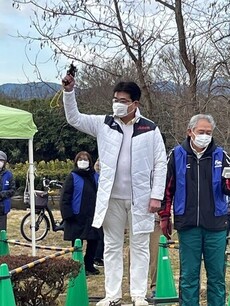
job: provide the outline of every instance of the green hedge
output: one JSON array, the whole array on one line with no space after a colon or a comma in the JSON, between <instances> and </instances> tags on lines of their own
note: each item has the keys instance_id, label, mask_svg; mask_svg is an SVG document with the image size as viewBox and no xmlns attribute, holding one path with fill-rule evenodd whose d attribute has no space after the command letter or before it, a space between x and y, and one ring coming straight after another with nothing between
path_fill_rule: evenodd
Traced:
<instances>
[{"instance_id":1,"label":"green hedge","mask_svg":"<svg viewBox=\"0 0 230 306\"><path fill-rule=\"evenodd\" d=\"M40 163L34 162L35 182L34 180L35 189L42 190L42 178L45 177L49 179L56 179L63 182L68 174L70 173L73 168L73 161L67 159L66 161L52 160L48 162L42 161L38 162ZM16 182L17 194L22 195L25 189L27 173L29 169L29 163L28 162L24 163L18 163L14 165L8 165L8 167L12 172L14 176Z\"/></svg>"}]
</instances>

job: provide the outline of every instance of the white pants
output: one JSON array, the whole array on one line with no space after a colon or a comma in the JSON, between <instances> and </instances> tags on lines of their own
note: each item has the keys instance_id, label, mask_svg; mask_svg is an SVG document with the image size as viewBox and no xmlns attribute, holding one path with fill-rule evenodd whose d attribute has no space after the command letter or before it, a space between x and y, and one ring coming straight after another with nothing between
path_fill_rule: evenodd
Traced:
<instances>
[{"instance_id":1,"label":"white pants","mask_svg":"<svg viewBox=\"0 0 230 306\"><path fill-rule=\"evenodd\" d=\"M130 261L130 296L133 297L137 296L141 297L145 297L147 292L149 261L149 233L139 234L133 235L132 231L131 200L110 199L109 206L103 223L104 237L104 265L106 298L111 298L111 300L122 298L122 290L123 264L123 255L124 233L128 220L129 227Z\"/></svg>"}]
</instances>

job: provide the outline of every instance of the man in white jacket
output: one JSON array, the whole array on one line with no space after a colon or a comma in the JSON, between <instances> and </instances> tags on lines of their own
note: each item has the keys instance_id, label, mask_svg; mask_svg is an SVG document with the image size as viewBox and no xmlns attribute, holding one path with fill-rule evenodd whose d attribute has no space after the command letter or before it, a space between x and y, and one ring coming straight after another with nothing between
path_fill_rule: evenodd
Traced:
<instances>
[{"instance_id":1,"label":"man in white jacket","mask_svg":"<svg viewBox=\"0 0 230 306\"><path fill-rule=\"evenodd\" d=\"M103 224L105 250L104 248L105 298L95 305L100 306L116 306L121 305L122 293L124 231L127 223L129 224L130 242L130 295L134 306L144 306L149 304L145 299L147 291L149 262L149 237L154 228L154 213L160 209L164 194L166 177L166 155L164 143L159 129L155 123L140 115L138 107L141 94L141 90L135 82L120 82L115 87L112 101L113 115L89 115L80 113L75 99L74 86L74 78L69 74L63 80L63 99L65 112L68 123L79 130L97 138L98 150L101 168L93 226L99 229Z\"/></svg>"}]
</instances>

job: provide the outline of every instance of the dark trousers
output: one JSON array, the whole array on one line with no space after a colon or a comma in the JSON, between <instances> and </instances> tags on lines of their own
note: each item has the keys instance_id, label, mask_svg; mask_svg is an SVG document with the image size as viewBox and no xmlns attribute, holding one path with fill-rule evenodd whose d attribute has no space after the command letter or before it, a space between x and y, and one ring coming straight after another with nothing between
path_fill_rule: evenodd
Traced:
<instances>
[{"instance_id":1,"label":"dark trousers","mask_svg":"<svg viewBox=\"0 0 230 306\"><path fill-rule=\"evenodd\" d=\"M179 248L180 259L180 280L179 284L180 304L182 306L199 306L200 272L202 257L203 256L207 277L207 306L225 306L225 261L226 239L226 231L209 231L199 227L198 227L178 232L180 250Z\"/></svg>"},{"instance_id":2,"label":"dark trousers","mask_svg":"<svg viewBox=\"0 0 230 306\"><path fill-rule=\"evenodd\" d=\"M104 235L103 230L101 227L99 230L100 239L98 241L97 247L95 255L95 260L101 260L103 259L104 249Z\"/></svg>"},{"instance_id":3,"label":"dark trousers","mask_svg":"<svg viewBox=\"0 0 230 306\"><path fill-rule=\"evenodd\" d=\"M227 232L227 236L229 236L230 232L230 216L228 213L228 225Z\"/></svg>"},{"instance_id":4,"label":"dark trousers","mask_svg":"<svg viewBox=\"0 0 230 306\"><path fill-rule=\"evenodd\" d=\"M94 260L97 247L98 241L99 240L86 240L87 243L86 248L86 249L84 257L85 270L88 271L92 271L94 268ZM74 241L72 241L72 246L74 246ZM83 240L81 240L82 242L82 246L83 244Z\"/></svg>"},{"instance_id":5,"label":"dark trousers","mask_svg":"<svg viewBox=\"0 0 230 306\"><path fill-rule=\"evenodd\" d=\"M7 228L7 215L0 215L0 230L6 230Z\"/></svg>"}]
</instances>

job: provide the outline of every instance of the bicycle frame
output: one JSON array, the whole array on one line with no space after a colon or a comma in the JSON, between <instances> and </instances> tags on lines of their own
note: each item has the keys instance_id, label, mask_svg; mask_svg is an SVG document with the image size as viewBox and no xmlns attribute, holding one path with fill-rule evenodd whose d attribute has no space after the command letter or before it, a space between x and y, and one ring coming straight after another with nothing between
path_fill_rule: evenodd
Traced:
<instances>
[{"instance_id":1,"label":"bicycle frame","mask_svg":"<svg viewBox=\"0 0 230 306\"><path fill-rule=\"evenodd\" d=\"M50 205L55 204L53 194L53 190L57 189L61 189L62 183L56 180L48 180L43 177L43 186L46 192L46 196L45 201L35 203L35 211L36 215L35 226L35 230L37 234L37 240L41 240L45 238L49 231L49 230L56 231L64 230L64 220L56 221L55 219ZM20 228L22 235L26 240L31 241L31 212L29 212L22 219ZM48 204L50 200L53 204ZM47 196L48 193L48 198Z\"/></svg>"},{"instance_id":2,"label":"bicycle frame","mask_svg":"<svg viewBox=\"0 0 230 306\"><path fill-rule=\"evenodd\" d=\"M47 210L45 206L44 208L38 209L36 209L36 212L39 213L37 220L35 222L35 230L36 232L39 228L39 226L42 221ZM48 224L48 230L50 230L50 226L49 225L51 224ZM52 222L51 223L52 225Z\"/></svg>"},{"instance_id":3,"label":"bicycle frame","mask_svg":"<svg viewBox=\"0 0 230 306\"><path fill-rule=\"evenodd\" d=\"M38 227L39 227L40 222L42 221L43 217L46 213L47 211L52 228L52 230L55 232L59 230L63 230L63 228L57 225L54 218L51 208L50 209L49 204L48 204L44 207L40 208L36 208L36 212L40 214L39 215L36 221L35 228ZM54 204L54 201L52 197L52 201ZM47 228L50 230L50 227Z\"/></svg>"},{"instance_id":4,"label":"bicycle frame","mask_svg":"<svg viewBox=\"0 0 230 306\"><path fill-rule=\"evenodd\" d=\"M53 231L57 231L57 225L56 225L54 217L52 211L49 207L48 204L45 209L47 212L49 216L50 222L51 220L52 229Z\"/></svg>"}]
</instances>

